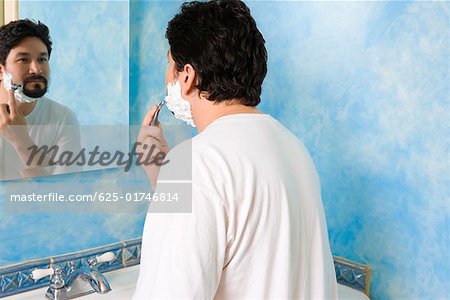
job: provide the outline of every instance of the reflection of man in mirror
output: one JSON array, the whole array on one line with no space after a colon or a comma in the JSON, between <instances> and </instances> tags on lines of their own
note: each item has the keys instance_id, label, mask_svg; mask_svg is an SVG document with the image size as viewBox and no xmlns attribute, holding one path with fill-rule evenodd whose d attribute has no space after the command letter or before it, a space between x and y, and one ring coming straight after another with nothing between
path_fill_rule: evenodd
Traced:
<instances>
[{"instance_id":1,"label":"reflection of man in mirror","mask_svg":"<svg viewBox=\"0 0 450 300\"><path fill-rule=\"evenodd\" d=\"M0 149L0 179L9 179L22 177L39 176L68 172L72 167L49 164L52 151L40 152L38 157L43 159L30 161L30 147L36 146L40 147L45 146L49 148L57 145L59 154L65 151L75 151L80 148L80 138L78 122L74 114L69 108L46 97L50 76L50 70L49 61L52 49L52 45L48 27L42 23L25 19L11 22L0 28Z\"/></svg>"}]
</instances>

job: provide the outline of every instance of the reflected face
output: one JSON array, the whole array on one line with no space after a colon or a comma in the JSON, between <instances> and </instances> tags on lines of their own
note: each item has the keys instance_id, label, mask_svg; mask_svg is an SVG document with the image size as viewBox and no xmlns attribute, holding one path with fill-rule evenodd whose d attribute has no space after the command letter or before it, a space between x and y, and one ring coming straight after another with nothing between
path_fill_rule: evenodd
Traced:
<instances>
[{"instance_id":1,"label":"reflected face","mask_svg":"<svg viewBox=\"0 0 450 300\"><path fill-rule=\"evenodd\" d=\"M49 60L48 50L44 43L38 37L27 37L20 42L16 47L12 48L7 57L5 66L2 66L2 70L6 71L12 75L12 83L21 84L23 85L23 93L28 96L35 98L43 96L46 93L48 85L48 79L50 75Z\"/></svg>"}]
</instances>

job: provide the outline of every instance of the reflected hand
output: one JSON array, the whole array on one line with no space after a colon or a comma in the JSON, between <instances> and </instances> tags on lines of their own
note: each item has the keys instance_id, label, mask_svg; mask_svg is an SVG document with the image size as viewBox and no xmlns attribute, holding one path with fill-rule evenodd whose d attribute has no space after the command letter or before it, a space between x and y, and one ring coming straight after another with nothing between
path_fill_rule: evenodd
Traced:
<instances>
[{"instance_id":1,"label":"reflected hand","mask_svg":"<svg viewBox=\"0 0 450 300\"><path fill-rule=\"evenodd\" d=\"M20 151L29 147L34 144L31 139L28 132L27 123L25 117L17 106L16 100L14 96L14 91L7 91L2 85L0 88L0 135L10 142L16 150Z\"/></svg>"},{"instance_id":2,"label":"reflected hand","mask_svg":"<svg viewBox=\"0 0 450 300\"><path fill-rule=\"evenodd\" d=\"M157 105L155 105L147 114L141 126L138 136L138 141L140 144L137 148L137 152L143 154L142 157L144 159L149 155L151 155L151 161L153 161L158 153L164 153L166 156L170 149L167 142L164 136L163 130L160 122L157 123L157 126L150 126L151 123L156 113L157 109ZM155 189L160 167L157 164L153 163L149 165L142 165L146 174L150 181L152 188Z\"/></svg>"}]
</instances>

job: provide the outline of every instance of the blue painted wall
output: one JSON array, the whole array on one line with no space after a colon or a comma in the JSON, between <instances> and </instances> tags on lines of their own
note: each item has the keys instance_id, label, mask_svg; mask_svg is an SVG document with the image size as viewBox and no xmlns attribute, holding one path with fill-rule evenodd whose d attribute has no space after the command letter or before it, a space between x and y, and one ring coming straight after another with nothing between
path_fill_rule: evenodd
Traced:
<instances>
[{"instance_id":1,"label":"blue painted wall","mask_svg":"<svg viewBox=\"0 0 450 300\"><path fill-rule=\"evenodd\" d=\"M449 134L450 130L449 77L449 2L337 2L253 1L248 4L266 40L269 57L269 71L264 85L261 109L273 115L303 140L313 156L320 175L332 249L334 253L372 266L372 295L374 299L450 299L450 245L450 195ZM146 110L163 96L167 45L164 34L167 23L177 11L181 2L131 1L131 91L133 102L129 109L137 122L142 119Z\"/></svg>"},{"instance_id":2,"label":"blue painted wall","mask_svg":"<svg viewBox=\"0 0 450 300\"><path fill-rule=\"evenodd\" d=\"M275 116L302 140L310 151L319 171L333 254L368 264L372 267L372 299L450 299L450 245L450 171L448 135L450 131L449 70L448 52L450 47L448 2L275 2L257 1L248 3L266 40L269 54L269 71L263 89L262 110ZM7 214L0 209L0 265L27 259L69 252L136 236L141 233L145 211L137 209L133 214L104 213L28 214ZM167 23L177 11L181 2L130 1L130 124L139 124L148 108L161 100L164 95L164 79L167 45L164 34ZM69 182L97 182L84 188L88 191L119 184L123 190L129 186L127 176L111 170L58 177ZM14 189L19 184L46 188L40 181L0 184L0 201L3 188ZM161 117L163 124L182 125L165 111ZM50 228L56 222L60 225L55 230L59 239L52 238ZM38 225L49 230L45 233L31 227ZM98 229L102 234L97 234L92 228Z\"/></svg>"}]
</instances>

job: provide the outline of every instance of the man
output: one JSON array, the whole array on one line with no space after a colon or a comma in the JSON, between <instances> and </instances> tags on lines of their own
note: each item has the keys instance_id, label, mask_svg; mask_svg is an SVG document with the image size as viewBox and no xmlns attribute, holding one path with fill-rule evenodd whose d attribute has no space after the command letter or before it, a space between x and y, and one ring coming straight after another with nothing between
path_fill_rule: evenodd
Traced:
<instances>
[{"instance_id":1,"label":"man","mask_svg":"<svg viewBox=\"0 0 450 300\"><path fill-rule=\"evenodd\" d=\"M213 0L208 2L193 2L183 4L180 12L169 23L166 34L170 46L166 76L168 87L168 107L180 118L196 126L199 132L192 140L192 213L148 214L144 228L140 272L134 299L337 299L337 287L320 192L320 183L312 160L303 144L274 118L256 109L260 101L261 88L266 72L267 56L263 38L246 5L240 1ZM139 141L156 144L159 149L168 149L160 127L149 125L157 109L153 108L144 120ZM179 150L177 146L168 153L169 164L161 169L162 175L166 167L177 162L175 155ZM190 110L183 106L187 102ZM159 181L155 193L159 192Z\"/></svg>"},{"instance_id":2,"label":"man","mask_svg":"<svg viewBox=\"0 0 450 300\"><path fill-rule=\"evenodd\" d=\"M59 147L58 154L68 150L75 151L80 148L80 137L77 119L71 110L67 107L51 100L44 96L47 91L50 74L49 61L52 49L52 44L47 26L42 23L26 19L11 22L0 28L0 145L1 152L0 159L0 179L9 179L21 177L39 176L67 172L75 167L47 166L52 152L49 152L40 163L41 152L31 161L32 153L29 148L35 146Z\"/></svg>"}]
</instances>

